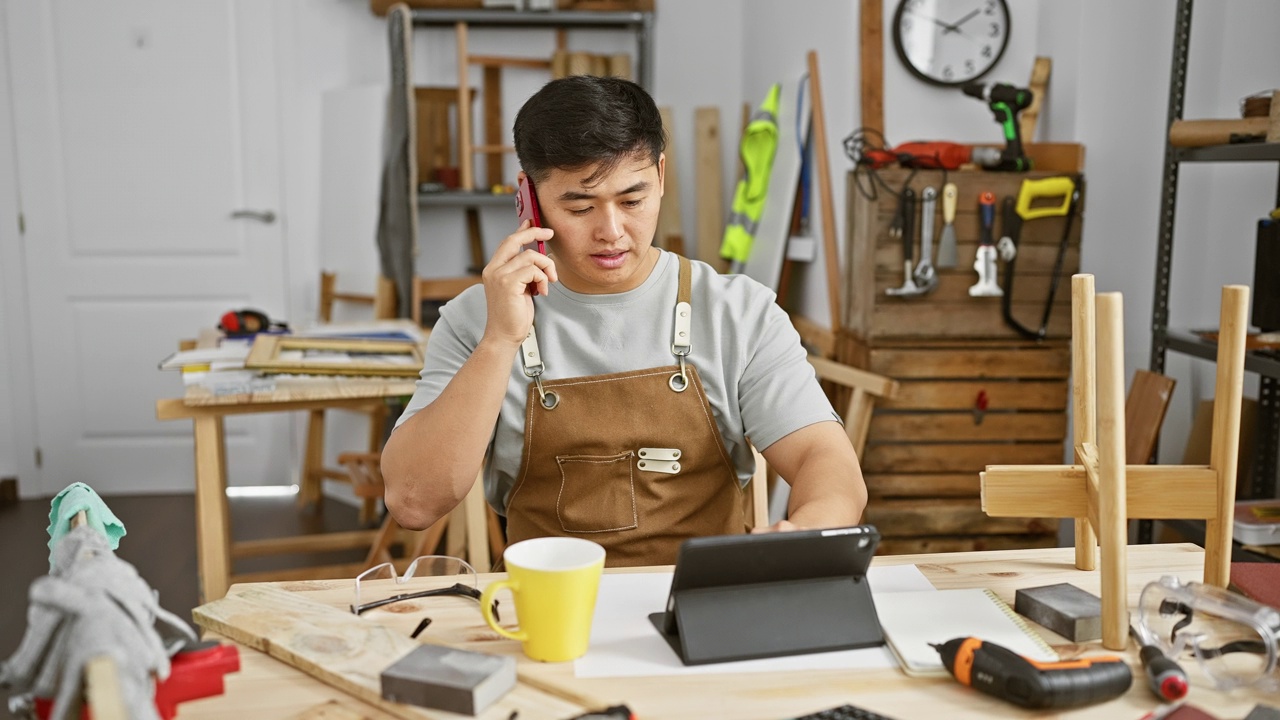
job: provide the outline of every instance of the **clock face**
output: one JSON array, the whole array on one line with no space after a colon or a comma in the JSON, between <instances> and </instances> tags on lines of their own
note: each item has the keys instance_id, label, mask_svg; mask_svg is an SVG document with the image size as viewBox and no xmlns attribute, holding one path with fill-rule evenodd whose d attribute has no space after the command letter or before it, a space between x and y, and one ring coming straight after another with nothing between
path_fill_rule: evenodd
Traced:
<instances>
[{"instance_id":1,"label":"clock face","mask_svg":"<svg viewBox=\"0 0 1280 720\"><path fill-rule=\"evenodd\" d=\"M927 82L948 86L965 84L986 74L999 60L1008 44L1010 23L1009 12L1005 0L902 0L894 15L892 29L894 44L900 59L914 75Z\"/></svg>"}]
</instances>

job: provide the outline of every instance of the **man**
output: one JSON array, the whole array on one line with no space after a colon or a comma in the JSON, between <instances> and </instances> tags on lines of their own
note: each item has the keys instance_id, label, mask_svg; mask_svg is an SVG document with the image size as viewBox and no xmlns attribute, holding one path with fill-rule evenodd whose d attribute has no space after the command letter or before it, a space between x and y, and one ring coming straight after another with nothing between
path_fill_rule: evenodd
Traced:
<instances>
[{"instance_id":1,"label":"man","mask_svg":"<svg viewBox=\"0 0 1280 720\"><path fill-rule=\"evenodd\" d=\"M769 290L745 276L725 276L652 246L665 179L664 132L655 103L639 85L619 79L579 76L552 81L526 102L514 122L515 147L522 167L534 184L544 228L524 223L501 243L483 273L483 287L470 288L444 307L430 339L421 380L381 457L388 509L404 527L425 528L447 513L469 492L486 457L485 490L489 503L506 517L509 542L546 535L581 536L605 545L608 565L672 564L680 542L691 536L743 532L741 487L753 474L748 436L791 487L789 517L771 530L857 524L866 502L865 484L849 440L817 383L795 330ZM545 240L549 256L524 249Z\"/></svg>"}]
</instances>

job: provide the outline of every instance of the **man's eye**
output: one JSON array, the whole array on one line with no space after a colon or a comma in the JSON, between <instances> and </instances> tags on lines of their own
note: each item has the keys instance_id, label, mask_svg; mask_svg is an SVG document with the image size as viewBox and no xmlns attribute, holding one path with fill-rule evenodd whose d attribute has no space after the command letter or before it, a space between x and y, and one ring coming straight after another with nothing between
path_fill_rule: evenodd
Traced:
<instances>
[{"instance_id":1,"label":"man's eye","mask_svg":"<svg viewBox=\"0 0 1280 720\"><path fill-rule=\"evenodd\" d=\"M643 203L643 199L635 199L633 200L627 200L622 202L622 205L627 208L632 209L640 207Z\"/></svg>"},{"instance_id":2,"label":"man's eye","mask_svg":"<svg viewBox=\"0 0 1280 720\"><path fill-rule=\"evenodd\" d=\"M591 208L587 207L588 208L574 209L570 209L569 211L572 215L579 216L583 216L590 212Z\"/></svg>"}]
</instances>

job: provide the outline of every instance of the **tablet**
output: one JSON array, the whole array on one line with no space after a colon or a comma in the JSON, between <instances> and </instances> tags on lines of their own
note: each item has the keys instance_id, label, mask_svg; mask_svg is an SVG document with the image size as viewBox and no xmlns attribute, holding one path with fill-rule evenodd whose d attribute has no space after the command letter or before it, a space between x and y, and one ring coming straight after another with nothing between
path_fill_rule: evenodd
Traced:
<instances>
[{"instance_id":1,"label":"tablet","mask_svg":"<svg viewBox=\"0 0 1280 720\"><path fill-rule=\"evenodd\" d=\"M865 576L879 541L879 533L873 525L840 528L706 537L687 539L680 548L665 612L649 616L686 665L882 645L884 641Z\"/></svg>"}]
</instances>

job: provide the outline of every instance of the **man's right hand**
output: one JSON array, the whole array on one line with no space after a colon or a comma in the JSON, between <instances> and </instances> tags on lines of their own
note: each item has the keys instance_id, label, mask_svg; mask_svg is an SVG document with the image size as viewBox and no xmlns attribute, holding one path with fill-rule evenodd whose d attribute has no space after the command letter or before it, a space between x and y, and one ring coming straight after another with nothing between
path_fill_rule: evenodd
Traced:
<instances>
[{"instance_id":1,"label":"man's right hand","mask_svg":"<svg viewBox=\"0 0 1280 720\"><path fill-rule=\"evenodd\" d=\"M482 276L486 295L487 317L483 340L497 341L515 347L524 341L533 322L534 306L529 290L531 283L539 295L548 295L550 283L558 281L555 265L551 258L536 252L525 251L525 247L539 240L548 241L554 234L551 229L533 227L527 219L516 231L502 242L483 271Z\"/></svg>"}]
</instances>

